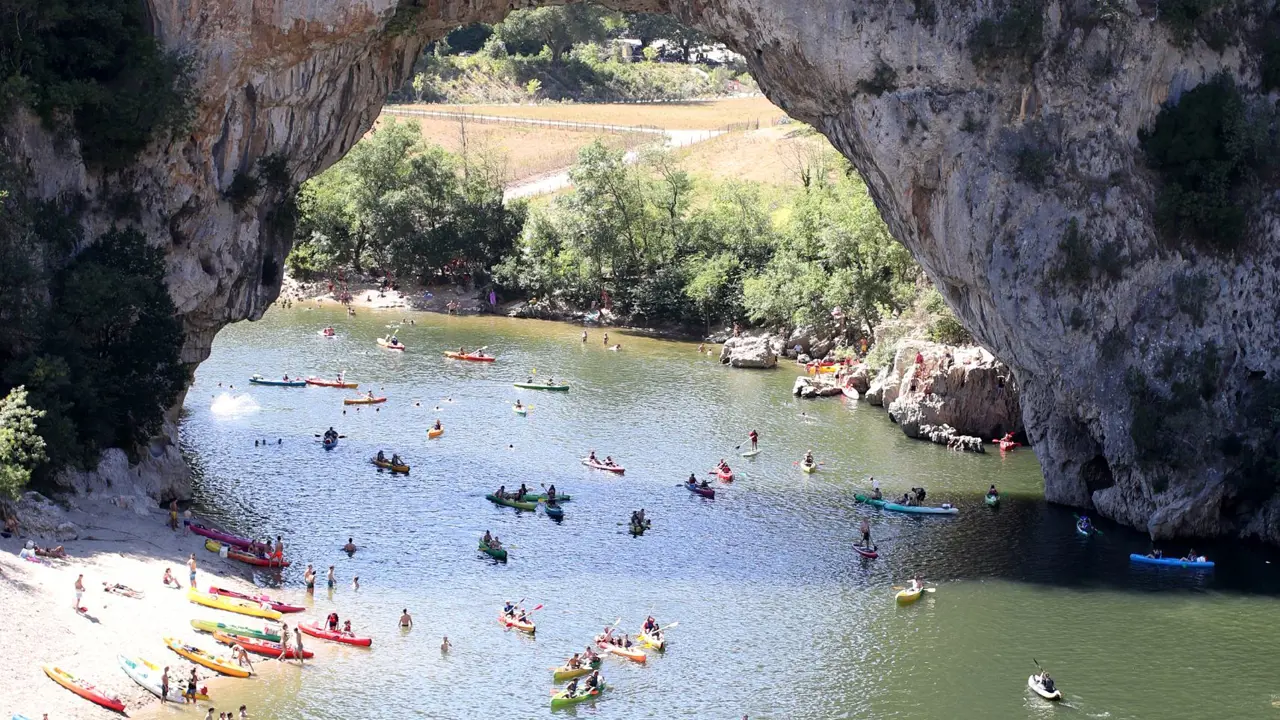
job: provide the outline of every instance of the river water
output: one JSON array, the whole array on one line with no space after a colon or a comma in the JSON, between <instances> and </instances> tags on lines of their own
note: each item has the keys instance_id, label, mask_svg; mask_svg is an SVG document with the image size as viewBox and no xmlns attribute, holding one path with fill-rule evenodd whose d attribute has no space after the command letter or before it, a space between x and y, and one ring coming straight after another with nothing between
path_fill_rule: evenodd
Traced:
<instances>
[{"instance_id":1,"label":"river water","mask_svg":"<svg viewBox=\"0 0 1280 720\"><path fill-rule=\"evenodd\" d=\"M285 537L293 568L255 575L256 582L313 608L315 618L334 610L374 639L372 649L333 647L311 639L317 661L217 687L220 710L247 703L257 718L537 718L549 716L550 671L616 618L632 633L647 614L674 623L667 652L642 667L608 659L602 671L611 688L597 703L553 714L594 718L1035 718L1074 712L1101 718L1276 718L1280 713L1276 613L1280 581L1266 552L1208 547L1220 566L1211 574L1130 566L1126 554L1148 548L1144 536L1111 525L1088 540L1074 534L1072 511L1043 503L1041 472L1032 451L969 456L905 438L880 409L839 399L800 401L790 397L794 371L729 370L688 344L609 332L622 351L606 351L598 328L583 345L577 328L564 324L417 314L399 333L409 352L382 351L373 342L400 314L367 312L352 320L335 310L293 308L223 330L187 397L182 437L196 467L199 510L233 530ZM860 506L851 497L873 474L891 496L913 486L927 486L930 501L957 504L958 517L903 517ZM342 406L343 389L249 387L250 373L332 376L339 370L390 400L376 410ZM485 492L548 482L572 496L563 522L490 504ZM496 619L502 600L542 604L536 640L502 630ZM738 476L707 501L677 485L692 471L702 474L725 456ZM1025 686L1035 658L1053 672L1067 698L1060 707L1032 697ZM939 587L914 606L896 607L891 587L918 573ZM304 594L301 577L307 562L337 569L338 588ZM862 517L870 518L883 557L863 561L850 548ZM509 563L497 565L476 551L477 537L488 528L512 547ZM379 448L400 453L414 467L407 478L378 472L368 461ZM573 384L567 395L512 388L534 370ZM627 466L624 477L588 470L577 462L590 448ZM441 349L487 345L495 364L447 362ZM653 518L653 530L633 539L622 524L640 506ZM756 427L763 453L745 460L734 449ZM347 437L326 453L313 436L332 425ZM826 464L806 476L794 464L807 448ZM990 482L1005 495L996 511L980 502ZM403 607L416 618L411 632L395 627ZM429 441L425 429L438 416L447 430ZM351 558L338 550L350 535L361 549ZM533 406L526 418L511 412L516 397ZM325 323L338 326L336 340L317 335ZM455 644L447 657L438 651L443 634Z\"/></svg>"}]
</instances>

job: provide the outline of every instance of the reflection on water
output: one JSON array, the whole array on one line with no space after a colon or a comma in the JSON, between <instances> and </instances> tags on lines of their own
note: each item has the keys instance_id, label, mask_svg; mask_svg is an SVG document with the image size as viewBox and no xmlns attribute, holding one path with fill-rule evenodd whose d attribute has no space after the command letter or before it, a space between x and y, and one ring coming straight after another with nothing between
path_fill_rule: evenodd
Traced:
<instances>
[{"instance_id":1,"label":"reflection on water","mask_svg":"<svg viewBox=\"0 0 1280 720\"><path fill-rule=\"evenodd\" d=\"M324 615L334 609L374 639L373 649L321 646L317 662L222 688L222 703L248 701L258 717L467 718L540 718L549 715L550 671L616 617L632 633L646 614L678 622L667 653L642 666L607 660L603 671L612 688L600 701L562 714L606 718L1036 717L1065 711L1029 698L1026 682L1035 658L1055 672L1071 707L1097 717L1272 717L1273 672L1244 649L1273 644L1276 577L1263 553L1218 551L1218 571L1204 574L1130 567L1126 554L1147 548L1142 536L1104 524L1105 536L1084 539L1074 534L1072 512L1044 504L1034 454L967 456L907 439L880 410L842 400L799 401L789 396L792 372L730 371L685 343L626 337L624 352L606 352L597 329L585 345L568 324L419 315L399 333L409 352L383 352L372 343L396 316L293 310L224 330L189 395L183 440L199 471L198 500L209 517L250 534L284 534L294 567L255 578ZM258 411L223 413L217 383L245 383L250 373L334 376L339 370L390 401L375 407L342 406L349 390L250 386L225 402L255 402ZM931 502L950 502L962 509L959 517L912 517L880 512L852 501L873 475L889 494L923 484ZM483 494L523 483L571 492L564 522L487 503ZM501 630L495 615L503 599L543 603L536 640ZM679 486L691 471L702 477L722 457L733 466L737 479L706 501ZM308 597L299 590L306 562L336 567L339 588ZM918 573L940 588L912 607L895 607L892 587ZM870 517L882 559L860 560L849 547L861 518ZM496 565L474 549L485 529L502 537L512 549L509 563ZM535 371L573 384L570 393L541 393L511 387ZM617 457L628 469L622 478L582 467L577 460L591 450ZM408 477L379 472L368 461L378 449L399 453L414 467ZM447 361L440 350L484 345L501 359L493 364ZM628 513L642 506L654 528L638 539L625 532ZM761 434L761 456L744 460L737 449L753 427ZM332 425L346 436L332 452L323 452L315 435ZM795 463L810 448L825 465L814 475L802 475ZM980 501L988 483L998 484L1005 499L994 511ZM395 626L402 608L414 614L416 627L406 634ZM349 536L362 548L351 558L337 550ZM429 440L424 430L438 417L447 431ZM325 323L339 327L337 340L316 336ZM533 407L525 417L510 411L516 398ZM448 657L438 651L445 633L456 647Z\"/></svg>"}]
</instances>

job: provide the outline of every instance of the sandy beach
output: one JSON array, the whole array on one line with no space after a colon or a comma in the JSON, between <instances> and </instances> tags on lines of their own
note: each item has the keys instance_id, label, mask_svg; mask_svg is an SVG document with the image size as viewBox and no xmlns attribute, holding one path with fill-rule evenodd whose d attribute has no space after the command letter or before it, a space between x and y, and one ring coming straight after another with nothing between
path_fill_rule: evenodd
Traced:
<instances>
[{"instance_id":1,"label":"sandy beach","mask_svg":"<svg viewBox=\"0 0 1280 720\"><path fill-rule=\"evenodd\" d=\"M262 621L193 605L186 600L187 556L194 551L198 564L197 584L203 589L212 583L246 592L253 590L243 566L204 550L202 537L166 527L167 514L158 508L121 508L107 501L78 495L64 518L79 528L79 539L63 542L69 557L40 565L17 557L27 537L0 539L0 606L5 612L5 631L0 634L0 654L10 659L9 670L0 675L0 718L20 714L36 720L48 712L50 719L119 717L71 693L45 676L40 666L50 662L125 700L129 713L159 701L122 672L116 654L136 655L171 668L174 677L186 678L192 665L162 644L166 635L189 640L208 650L222 652L210 636L197 634L189 625L190 618L199 617L256 626ZM103 591L103 582L119 583L146 594L141 600ZM74 611L74 581L84 574L83 615ZM161 579L168 567L185 589L165 588ZM181 714L186 717L203 718L206 704L201 703L198 711L190 705ZM34 538L41 547L59 544L51 539ZM200 668L202 683L214 673ZM216 682L209 689L216 706Z\"/></svg>"}]
</instances>

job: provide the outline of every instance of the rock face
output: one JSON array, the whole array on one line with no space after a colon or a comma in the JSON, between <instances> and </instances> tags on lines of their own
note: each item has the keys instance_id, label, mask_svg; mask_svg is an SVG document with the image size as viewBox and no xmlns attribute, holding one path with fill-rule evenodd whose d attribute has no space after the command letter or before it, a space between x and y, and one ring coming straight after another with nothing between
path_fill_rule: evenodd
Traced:
<instances>
[{"instance_id":1,"label":"rock face","mask_svg":"<svg viewBox=\"0 0 1280 720\"><path fill-rule=\"evenodd\" d=\"M958 348L921 341L905 341L900 344L886 382L882 400L892 420L900 425L907 436L915 438L927 438L925 427L946 426L954 430L953 434L977 437L984 441L1012 432L1023 432L1018 395L1007 368L981 347L973 346Z\"/></svg>"},{"instance_id":2,"label":"rock face","mask_svg":"<svg viewBox=\"0 0 1280 720\"><path fill-rule=\"evenodd\" d=\"M736 368L746 368L769 369L777 366L777 355L774 349L774 344L769 336L748 336L730 337L723 345L720 357L720 362Z\"/></svg>"},{"instance_id":3,"label":"rock face","mask_svg":"<svg viewBox=\"0 0 1280 720\"><path fill-rule=\"evenodd\" d=\"M1161 241L1153 217L1157 176L1145 168L1137 132L1152 125L1163 104L1221 72L1236 78L1251 101L1260 98L1258 28L1273 1L1220 3L1222 17L1214 51L1195 35L1177 38L1149 0L1019 2L1036 13L1038 37L1000 20L1009 3L857 0L612 0L618 9L667 11L741 52L764 92L786 112L823 132L860 172L894 235L909 247L967 328L1011 368L1021 391L1025 424L1044 468L1048 499L1085 507L1162 536L1181 534L1256 536L1280 543L1280 501L1272 463L1280 361L1280 205L1273 187L1263 188L1242 239L1249 250L1227 257ZM88 170L24 112L11 119L4 131L10 147L31 171L31 187L44 198L67 192L97 199L108 185L131 192L143 209L140 229L167 252L169 288L186 327L185 361L206 358L214 332L229 322L258 317L277 293L291 232L280 208L291 188L268 188L237 209L223 195L238 173L252 173L260 158L283 155L291 187L332 163L370 127L387 93L404 80L424 43L463 23L498 20L516 4L498 0L346 0L338 3L291 0L148 0L151 24L166 47L187 51L196 63L199 108L190 134L153 145L131 169L107 177ZM1065 234L1074 219L1084 278L1068 284L1059 279L1068 262ZM82 218L93 236L118 221L108 203L91 201ZM1159 443L1176 418L1188 429L1185 452L1161 455ZM984 57L973 48L974 31L985 21L993 51ZM868 394L892 406L897 386L873 383ZM1187 400L1179 379L1202 377L1200 400Z\"/></svg>"}]
</instances>

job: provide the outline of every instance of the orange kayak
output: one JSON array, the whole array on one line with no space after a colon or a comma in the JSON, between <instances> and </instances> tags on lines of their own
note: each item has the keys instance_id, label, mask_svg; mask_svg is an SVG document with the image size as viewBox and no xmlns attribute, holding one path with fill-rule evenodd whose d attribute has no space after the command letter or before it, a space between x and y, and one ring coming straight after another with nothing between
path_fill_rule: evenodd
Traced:
<instances>
[{"instance_id":1,"label":"orange kayak","mask_svg":"<svg viewBox=\"0 0 1280 720\"><path fill-rule=\"evenodd\" d=\"M634 646L630 648L622 647L610 643L597 641L597 646L601 649L637 663L646 663L647 656L642 649Z\"/></svg>"},{"instance_id":2,"label":"orange kayak","mask_svg":"<svg viewBox=\"0 0 1280 720\"><path fill-rule=\"evenodd\" d=\"M110 695L84 680L79 678L60 668L52 665L45 665L41 668L50 678L67 689L85 699L111 710L121 713L125 713L125 705L117 696Z\"/></svg>"},{"instance_id":3,"label":"orange kayak","mask_svg":"<svg viewBox=\"0 0 1280 720\"><path fill-rule=\"evenodd\" d=\"M363 397L357 398L344 398L343 403L347 405L374 404L379 404L387 401L387 397L377 397L373 398Z\"/></svg>"},{"instance_id":4,"label":"orange kayak","mask_svg":"<svg viewBox=\"0 0 1280 720\"><path fill-rule=\"evenodd\" d=\"M497 357L490 356L462 354L455 352L445 352L444 355L446 358L476 362L494 362Z\"/></svg>"},{"instance_id":5,"label":"orange kayak","mask_svg":"<svg viewBox=\"0 0 1280 720\"><path fill-rule=\"evenodd\" d=\"M499 620L505 627L514 628L522 632L533 634L536 632L536 626L532 621L526 622L521 622L517 619L506 615L500 615Z\"/></svg>"}]
</instances>

